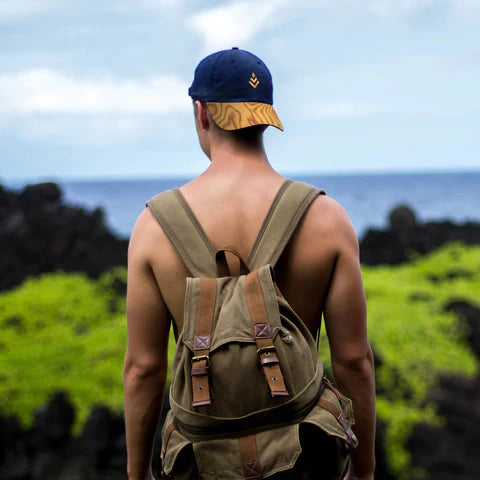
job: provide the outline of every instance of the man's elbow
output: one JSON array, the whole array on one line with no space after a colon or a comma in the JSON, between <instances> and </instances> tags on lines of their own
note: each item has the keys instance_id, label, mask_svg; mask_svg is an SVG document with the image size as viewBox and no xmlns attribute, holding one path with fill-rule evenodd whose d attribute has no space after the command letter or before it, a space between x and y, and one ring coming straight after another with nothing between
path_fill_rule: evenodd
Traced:
<instances>
[{"instance_id":1,"label":"man's elbow","mask_svg":"<svg viewBox=\"0 0 480 480\"><path fill-rule=\"evenodd\" d=\"M166 377L167 369L167 361L155 359L156 360L148 359L135 359L126 357L124 365L123 374L124 383L132 384L141 383L155 379L163 379Z\"/></svg>"},{"instance_id":2,"label":"man's elbow","mask_svg":"<svg viewBox=\"0 0 480 480\"><path fill-rule=\"evenodd\" d=\"M333 370L338 372L343 371L347 371L353 374L363 377L373 377L374 373L374 361L372 349L368 343L361 349L353 349L347 350L338 355L332 356L332 366Z\"/></svg>"}]
</instances>

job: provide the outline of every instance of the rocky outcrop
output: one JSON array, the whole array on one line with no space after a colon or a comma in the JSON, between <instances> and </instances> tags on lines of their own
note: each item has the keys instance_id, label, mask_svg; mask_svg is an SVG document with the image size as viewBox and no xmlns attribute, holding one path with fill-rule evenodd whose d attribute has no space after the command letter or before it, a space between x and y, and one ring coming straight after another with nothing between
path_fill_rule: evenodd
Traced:
<instances>
[{"instance_id":1,"label":"rocky outcrop","mask_svg":"<svg viewBox=\"0 0 480 480\"><path fill-rule=\"evenodd\" d=\"M118 238L106 228L103 210L99 208L90 213L84 209L63 204L61 189L54 182L26 186L21 192L10 191L0 185L0 272L0 291L19 284L28 276L59 270L70 272L82 271L93 277L116 265L126 265L127 240ZM362 263L369 265L386 264L397 264L408 261L413 253L425 254L448 242L459 241L469 244L480 244L480 224L471 222L456 224L449 221L418 223L414 211L406 206L399 206L390 212L388 228L384 230L368 229L360 241L360 255Z\"/></svg>"},{"instance_id":2,"label":"rocky outcrop","mask_svg":"<svg viewBox=\"0 0 480 480\"><path fill-rule=\"evenodd\" d=\"M62 392L56 392L51 398L49 402L35 413L34 423L30 429L23 429L15 417L0 417L0 480L122 480L126 478L126 451L125 432L123 416L111 412L108 408L99 406L93 409L79 436L74 437L71 433L75 415L73 407L67 395ZM379 422L377 426L376 453L377 461L376 476L377 480L395 480L388 472L385 458L383 424ZM157 431L154 447L152 469L156 479L161 479L161 463L160 458L161 438L160 431L169 408L168 394L165 394L162 414Z\"/></svg>"},{"instance_id":3,"label":"rocky outcrop","mask_svg":"<svg viewBox=\"0 0 480 480\"><path fill-rule=\"evenodd\" d=\"M444 425L438 427L423 423L416 425L409 440L409 447L414 465L425 470L426 474L425 480L476 480L480 478L480 458L479 454L480 436L480 375L470 379L454 375L444 375L429 394L427 401L435 404L438 415L444 420ZM465 323L469 333L468 340L472 349L480 361L480 308L467 302L459 300L453 301L446 305L445 310L456 313L460 320Z\"/></svg>"},{"instance_id":4,"label":"rocky outcrop","mask_svg":"<svg viewBox=\"0 0 480 480\"><path fill-rule=\"evenodd\" d=\"M27 186L19 193L0 187L0 290L10 288L21 283L26 277L59 270L70 272L85 272L90 276L95 277L112 267L118 265L126 265L127 255L127 240L118 239L106 228L103 210L97 208L91 213L82 208L65 205L62 201L62 194L58 186L52 182Z\"/></svg>"},{"instance_id":5,"label":"rocky outcrop","mask_svg":"<svg viewBox=\"0 0 480 480\"><path fill-rule=\"evenodd\" d=\"M467 244L480 244L480 223L467 222L463 224L456 224L450 221L444 221L419 223L413 210L406 206L399 206L392 210L389 216L389 224L386 230L368 229L360 241L360 258L362 263L367 265L390 264L399 264L410 260L413 253L424 255L449 242L460 241Z\"/></svg>"},{"instance_id":6,"label":"rocky outcrop","mask_svg":"<svg viewBox=\"0 0 480 480\"><path fill-rule=\"evenodd\" d=\"M48 404L37 411L32 428L24 430L14 417L0 418L0 480L119 480L125 478L126 466L124 425L123 416L114 414L104 407L97 407L93 409L80 435L75 438L71 434L74 417L74 409L68 397L61 391L53 395Z\"/></svg>"}]
</instances>

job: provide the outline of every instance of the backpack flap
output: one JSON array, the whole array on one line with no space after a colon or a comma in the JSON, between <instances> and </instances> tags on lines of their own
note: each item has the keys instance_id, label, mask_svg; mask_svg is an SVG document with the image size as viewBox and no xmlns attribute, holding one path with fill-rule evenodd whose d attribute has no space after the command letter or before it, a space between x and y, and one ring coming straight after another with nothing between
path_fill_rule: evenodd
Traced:
<instances>
[{"instance_id":1,"label":"backpack flap","mask_svg":"<svg viewBox=\"0 0 480 480\"><path fill-rule=\"evenodd\" d=\"M210 404L195 406L192 388L192 360L197 350L195 343L196 327L202 302L201 297L202 283L205 279L187 278L184 326L177 345L173 363L170 402L181 429L191 437L213 436L261 428L272 423L283 423L285 418L295 420L305 416L315 403L320 391L322 368L317 359L315 341L301 321L290 309L290 314L280 313L279 301L273 280L271 267L267 265L248 275L210 279L216 286L215 305L213 309L210 346L208 354L208 371ZM256 308L262 310L261 316L255 313ZM269 386L269 377L274 386Z\"/></svg>"},{"instance_id":2,"label":"backpack flap","mask_svg":"<svg viewBox=\"0 0 480 480\"><path fill-rule=\"evenodd\" d=\"M264 431L256 434L238 438L226 438L193 443L193 447L198 469L202 479L208 480L229 479L235 480L256 479L261 479L279 472L293 468L301 452L299 433L299 425L295 424ZM253 443L253 449L248 448L248 443Z\"/></svg>"}]
</instances>

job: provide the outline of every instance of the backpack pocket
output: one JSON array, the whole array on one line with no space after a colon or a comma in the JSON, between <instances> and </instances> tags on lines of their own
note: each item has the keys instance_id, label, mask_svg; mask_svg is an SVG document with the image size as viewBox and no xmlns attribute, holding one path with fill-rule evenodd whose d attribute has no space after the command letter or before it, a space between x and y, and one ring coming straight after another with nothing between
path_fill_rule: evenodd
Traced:
<instances>
[{"instance_id":1,"label":"backpack pocket","mask_svg":"<svg viewBox=\"0 0 480 480\"><path fill-rule=\"evenodd\" d=\"M356 439L351 429L354 419L351 401L332 386L328 380L324 380L325 386L318 402L300 423L268 429L255 434L258 461L263 477L282 478L317 478L319 469L326 474L326 478L341 478L346 466L350 449L355 446ZM176 421L171 410L167 416L162 436L163 440L162 457L164 478L179 480L196 479L215 480L227 478L233 480L245 480L245 472L241 456L238 438L220 438L205 440L190 440L176 426L173 430L170 426ZM344 418L344 424L339 418Z\"/></svg>"},{"instance_id":2,"label":"backpack pocket","mask_svg":"<svg viewBox=\"0 0 480 480\"><path fill-rule=\"evenodd\" d=\"M162 431L162 447L161 451L162 471L162 479L167 480L171 479L180 480L194 480L199 479L198 469L195 460L192 442L181 433L174 422L173 412L170 410L167 415Z\"/></svg>"},{"instance_id":3,"label":"backpack pocket","mask_svg":"<svg viewBox=\"0 0 480 480\"><path fill-rule=\"evenodd\" d=\"M174 423L174 417L171 410L167 416L162 434L163 442L161 457L163 478L167 480L190 480L194 479L213 480L225 479L234 480L245 480L245 468L243 463L239 438L225 438L197 441L191 441L177 428L170 428ZM255 433L258 464L264 478L293 468L302 450L300 442L299 429L299 423Z\"/></svg>"},{"instance_id":4,"label":"backpack pocket","mask_svg":"<svg viewBox=\"0 0 480 480\"><path fill-rule=\"evenodd\" d=\"M304 418L303 422L312 424L324 431L328 435L334 436L343 440L348 448L356 448L358 441L351 427L355 424L353 409L351 400L345 396L334 387L326 377L324 377L324 387L321 396L317 403L308 415Z\"/></svg>"}]
</instances>

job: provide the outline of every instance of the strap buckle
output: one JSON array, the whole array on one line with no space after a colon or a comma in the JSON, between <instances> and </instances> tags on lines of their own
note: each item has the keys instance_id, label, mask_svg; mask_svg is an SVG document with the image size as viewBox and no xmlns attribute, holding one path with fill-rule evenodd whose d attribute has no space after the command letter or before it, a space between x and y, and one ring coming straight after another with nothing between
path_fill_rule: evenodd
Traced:
<instances>
[{"instance_id":1,"label":"strap buckle","mask_svg":"<svg viewBox=\"0 0 480 480\"><path fill-rule=\"evenodd\" d=\"M210 366L209 355L203 355L199 356L196 356L192 357L191 361L192 363L197 362L204 360L206 360L206 366L208 367Z\"/></svg>"},{"instance_id":2,"label":"strap buckle","mask_svg":"<svg viewBox=\"0 0 480 480\"><path fill-rule=\"evenodd\" d=\"M269 346L262 347L257 349L257 354L259 355L263 353L264 354L270 354L270 352L275 353L276 353L276 347L273 345Z\"/></svg>"}]
</instances>

